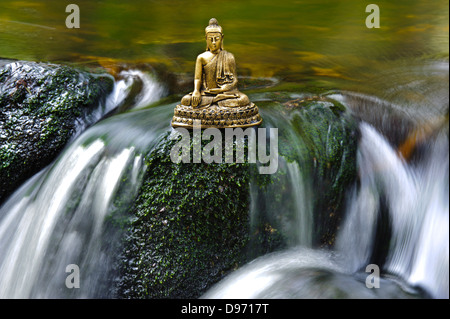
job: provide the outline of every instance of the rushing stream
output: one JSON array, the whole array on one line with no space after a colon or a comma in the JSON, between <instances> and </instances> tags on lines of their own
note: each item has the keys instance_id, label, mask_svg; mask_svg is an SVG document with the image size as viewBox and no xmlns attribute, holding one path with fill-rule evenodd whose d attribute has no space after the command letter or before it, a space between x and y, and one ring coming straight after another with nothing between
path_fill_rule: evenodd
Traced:
<instances>
[{"instance_id":1,"label":"rushing stream","mask_svg":"<svg viewBox=\"0 0 450 319\"><path fill-rule=\"evenodd\" d=\"M204 297L228 297L232 298L275 297L325 298L330 297L402 297L417 286L434 298L448 298L448 268L448 122L439 128L427 141L421 158L413 162L405 161L382 134L370 124L361 120L358 156L359 184L348 190L346 219L339 232L335 251L312 250L312 188L306 174L296 162L280 164L286 171L284 183L290 184L292 207L295 217L287 232L291 237L288 250L261 257L212 288ZM112 116L92 126L74 140L55 162L32 178L13 194L0 209L0 298L83 297L112 297L114 282L114 267L123 230L114 222L126 217L124 209L130 205L140 185L145 167L142 156L149 151L163 133L170 129L169 123L173 110L169 107L160 106ZM387 278L382 278L380 291L371 291L364 286L364 269L372 259L383 239L389 245L388 256L377 257ZM134 77L134 81L126 77L118 82L108 101L120 106L133 82L144 76L138 70L123 73ZM65 289L65 266L76 263L83 271L83 289ZM159 99L164 91L153 81L146 80L142 88L147 95L139 94L135 100L136 107ZM270 199L269 193L277 193L274 189L266 195L252 192L251 216L256 219L258 202ZM268 126L281 125L274 113L261 109ZM387 221L390 226L390 231L380 233L377 224ZM333 96L345 103L351 100L351 94L337 94ZM121 198L121 207L117 206L117 198ZM393 282L401 282L404 290Z\"/></svg>"},{"instance_id":2,"label":"rushing stream","mask_svg":"<svg viewBox=\"0 0 450 319\"><path fill-rule=\"evenodd\" d=\"M110 249L108 243L113 243L120 238L120 229L112 233L104 228L108 217L114 209L114 199L119 189L123 192L122 196L130 201L135 197L143 171L142 153L155 142L162 129L160 123L167 123L169 113L160 115L153 113L151 117L141 117L142 110L119 118L113 118L92 127L76 139L54 163L32 178L7 201L1 209L0 244L1 255L0 268L0 298L54 297L64 297L64 289L60 289L66 274L56 271L72 263L88 270L84 281L89 287L76 297L104 297L112 283L100 284L105 281L113 264L114 252L104 250ZM135 99L135 108L160 98L161 87L154 81L150 80L146 74L138 71L130 71L125 74L130 76L118 81L108 100L107 104L121 105L134 81L145 79L143 91L151 96L139 94ZM126 188L119 183L127 176L129 183Z\"/></svg>"},{"instance_id":3,"label":"rushing stream","mask_svg":"<svg viewBox=\"0 0 450 319\"><path fill-rule=\"evenodd\" d=\"M449 283L448 254L449 217L448 182L448 125L430 145L430 152L425 161L416 167L407 164L378 132L371 126L366 123L361 123L362 135L358 155L361 184L350 196L346 220L339 234L337 247L335 251L312 250L302 245L283 252L279 252L258 258L211 289L203 298L392 298L400 298L419 293L413 290L414 286L422 288L433 298L448 298ZM368 274L364 272L377 245L384 238L376 237L377 218L381 215L380 202L382 197L386 198L392 227L392 237L385 267L386 276L380 283L379 291L367 289L364 282ZM385 232L382 236L391 236Z\"/></svg>"}]
</instances>

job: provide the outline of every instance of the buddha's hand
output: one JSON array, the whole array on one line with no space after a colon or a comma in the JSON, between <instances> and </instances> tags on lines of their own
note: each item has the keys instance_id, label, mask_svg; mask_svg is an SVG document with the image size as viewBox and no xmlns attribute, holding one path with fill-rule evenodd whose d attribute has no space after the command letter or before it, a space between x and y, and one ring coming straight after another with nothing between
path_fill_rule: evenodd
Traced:
<instances>
[{"instance_id":1,"label":"buddha's hand","mask_svg":"<svg viewBox=\"0 0 450 319\"><path fill-rule=\"evenodd\" d=\"M201 100L201 93L198 91L194 91L192 94L192 106L195 107L199 105Z\"/></svg>"},{"instance_id":2,"label":"buddha's hand","mask_svg":"<svg viewBox=\"0 0 450 319\"><path fill-rule=\"evenodd\" d=\"M224 92L225 91L221 88L212 88L208 90L208 93L213 94L219 94Z\"/></svg>"}]
</instances>

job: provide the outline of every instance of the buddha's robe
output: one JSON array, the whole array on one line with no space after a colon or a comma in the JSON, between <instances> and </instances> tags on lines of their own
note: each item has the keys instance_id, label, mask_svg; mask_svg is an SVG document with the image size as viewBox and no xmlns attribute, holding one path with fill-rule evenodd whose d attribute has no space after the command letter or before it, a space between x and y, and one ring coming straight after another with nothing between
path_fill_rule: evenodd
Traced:
<instances>
[{"instance_id":1,"label":"buddha's robe","mask_svg":"<svg viewBox=\"0 0 450 319\"><path fill-rule=\"evenodd\" d=\"M235 81L236 73L236 68L234 55L222 49L210 62L203 66L202 79L202 83L200 91L201 95L201 101L197 107L205 107L216 103L220 106L225 107L236 107L248 105L250 102L247 96L239 91L235 84L230 90L217 94L213 94L209 92L210 89L222 87L224 85L233 83ZM183 97L181 101L181 105L192 106L192 92Z\"/></svg>"}]
</instances>

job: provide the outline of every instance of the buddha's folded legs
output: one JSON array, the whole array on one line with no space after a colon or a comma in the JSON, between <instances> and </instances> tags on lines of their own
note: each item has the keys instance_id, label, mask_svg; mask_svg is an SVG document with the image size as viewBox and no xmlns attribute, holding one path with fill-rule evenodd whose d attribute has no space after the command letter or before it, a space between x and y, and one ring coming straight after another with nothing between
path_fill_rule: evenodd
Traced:
<instances>
[{"instance_id":1,"label":"buddha's folded legs","mask_svg":"<svg viewBox=\"0 0 450 319\"><path fill-rule=\"evenodd\" d=\"M215 101L219 106L224 107L241 107L246 106L250 104L250 101L248 97L244 94L240 92L236 93L228 94L220 94L216 96Z\"/></svg>"},{"instance_id":2,"label":"buddha's folded legs","mask_svg":"<svg viewBox=\"0 0 450 319\"><path fill-rule=\"evenodd\" d=\"M225 93L214 95L202 95L200 103L197 107L204 107L209 106L215 103L222 107L240 107L249 105L250 101L248 97L244 94L240 92L234 93ZM181 104L185 106L192 106L192 93L185 95L181 100Z\"/></svg>"},{"instance_id":3,"label":"buddha's folded legs","mask_svg":"<svg viewBox=\"0 0 450 319\"><path fill-rule=\"evenodd\" d=\"M198 108L208 106L212 104L213 102L214 96L211 96L203 95L202 94L200 103L196 106ZM192 93L190 93L186 95L181 99L181 104L185 106L192 106Z\"/></svg>"}]
</instances>

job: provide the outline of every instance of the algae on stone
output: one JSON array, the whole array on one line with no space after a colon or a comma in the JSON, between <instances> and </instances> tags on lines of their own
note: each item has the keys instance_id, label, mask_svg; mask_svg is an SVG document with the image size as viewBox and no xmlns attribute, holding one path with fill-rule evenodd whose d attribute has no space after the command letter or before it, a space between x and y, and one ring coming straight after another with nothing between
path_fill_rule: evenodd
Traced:
<instances>
[{"instance_id":1,"label":"algae on stone","mask_svg":"<svg viewBox=\"0 0 450 319\"><path fill-rule=\"evenodd\" d=\"M286 95L285 99L260 103L263 107L262 117L272 126L278 128L279 151L280 157L278 173L270 176L270 183L266 185L267 190L259 191L260 197L257 204L259 229L264 229L267 223L283 235L287 245L294 245L299 243L297 237L302 237L297 228L299 208L310 211L312 215L311 219L312 233L311 238L306 244L316 247L321 246L331 247L334 243L334 237L343 216L346 192L357 179L356 154L358 139L358 126L356 121L347 111L345 107L336 101L325 96L312 96L292 100ZM296 186L305 189L305 198L300 194L293 196L292 191ZM300 185L288 184L293 178L297 178ZM293 173L299 173L297 177L287 176ZM298 172L292 171L297 166Z\"/></svg>"},{"instance_id":2,"label":"algae on stone","mask_svg":"<svg viewBox=\"0 0 450 319\"><path fill-rule=\"evenodd\" d=\"M288 220L294 208L287 199L297 195L284 184L285 178L283 169L272 175L258 175L257 164L247 163L210 163L172 163L170 153L177 140L172 140L169 132L161 137L159 144L146 156L146 174L134 206L130 211L133 221L129 226L121 261L117 296L123 298L197 298L227 274L255 257L287 247L287 234L280 220ZM267 105L276 115L277 121L273 119L263 106L265 121L261 127L279 126L279 149L283 162L296 162L312 182L311 187L317 191L314 198L315 219L313 225L316 245L329 245L338 226L345 189L356 179L356 126L352 119L348 118L344 108L337 103L315 100L292 109L280 103ZM251 194L254 190L268 199L263 206L256 200L251 208ZM262 216L254 226L250 224L250 209L256 209ZM204 145L210 141L201 141Z\"/></svg>"},{"instance_id":3,"label":"algae on stone","mask_svg":"<svg viewBox=\"0 0 450 319\"><path fill-rule=\"evenodd\" d=\"M359 132L357 122L345 111L345 107L333 100L326 98L304 100L293 110L291 125L303 139L307 161L303 161L302 165L312 173L313 189L318 193L314 194L315 199L314 206L315 230L316 234L313 242L323 246L332 246L334 242L334 236L339 226L347 190L357 178L356 155Z\"/></svg>"},{"instance_id":4,"label":"algae on stone","mask_svg":"<svg viewBox=\"0 0 450 319\"><path fill-rule=\"evenodd\" d=\"M146 176L132 212L135 218L131 225L124 253L119 296L127 298L197 298L210 286L236 267L242 262L244 249L248 241L248 205L249 163L172 163L169 152L177 140L170 139L170 134L165 134L160 143L147 158Z\"/></svg>"},{"instance_id":5,"label":"algae on stone","mask_svg":"<svg viewBox=\"0 0 450 319\"><path fill-rule=\"evenodd\" d=\"M90 118L97 109L102 100L113 88L113 77L96 75L66 66L31 62L16 61L10 63L0 68L0 202L13 191L23 182L51 162L57 156L80 127L94 121Z\"/></svg>"}]
</instances>

